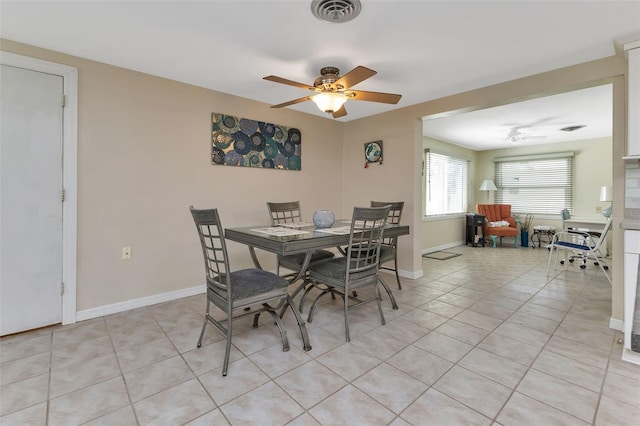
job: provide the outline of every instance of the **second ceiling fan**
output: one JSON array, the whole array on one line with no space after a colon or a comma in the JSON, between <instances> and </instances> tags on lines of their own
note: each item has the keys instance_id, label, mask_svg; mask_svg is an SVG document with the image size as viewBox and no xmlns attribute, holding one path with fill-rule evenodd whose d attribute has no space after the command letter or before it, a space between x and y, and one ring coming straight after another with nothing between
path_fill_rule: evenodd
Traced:
<instances>
[{"instance_id":1,"label":"second ceiling fan","mask_svg":"<svg viewBox=\"0 0 640 426\"><path fill-rule=\"evenodd\" d=\"M516 127L512 127L509 131L506 138L503 140L516 144L525 141L542 140L546 139L546 136L540 135L532 135L521 132L520 129L524 127L530 127L528 126L518 126Z\"/></svg>"},{"instance_id":2,"label":"second ceiling fan","mask_svg":"<svg viewBox=\"0 0 640 426\"><path fill-rule=\"evenodd\" d=\"M325 67L320 70L320 76L316 78L312 86L272 75L264 77L265 80L271 81L313 91L314 94L276 105L270 107L275 108L281 108L309 100L313 101L324 112L331 113L334 118L338 118L347 115L344 103L348 100L355 100L377 102L391 104L397 104L403 95L359 90L350 90L353 86L377 74L374 70L362 66L358 66L343 76L339 76L339 69L335 67Z\"/></svg>"}]
</instances>

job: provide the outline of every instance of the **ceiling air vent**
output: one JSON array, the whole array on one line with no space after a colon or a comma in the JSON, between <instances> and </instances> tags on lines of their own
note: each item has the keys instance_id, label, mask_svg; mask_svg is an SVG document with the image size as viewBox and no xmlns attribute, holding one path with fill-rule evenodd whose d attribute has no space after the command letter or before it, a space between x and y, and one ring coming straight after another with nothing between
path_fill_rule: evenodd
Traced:
<instances>
[{"instance_id":1,"label":"ceiling air vent","mask_svg":"<svg viewBox=\"0 0 640 426\"><path fill-rule=\"evenodd\" d=\"M315 17L321 20L334 23L343 23L351 20L358 16L361 10L361 4L359 0L313 0L311 4L311 11Z\"/></svg>"},{"instance_id":2,"label":"ceiling air vent","mask_svg":"<svg viewBox=\"0 0 640 426\"><path fill-rule=\"evenodd\" d=\"M580 129L586 127L585 125L573 125L575 126L570 126L559 129L562 131L568 132L572 132Z\"/></svg>"}]
</instances>

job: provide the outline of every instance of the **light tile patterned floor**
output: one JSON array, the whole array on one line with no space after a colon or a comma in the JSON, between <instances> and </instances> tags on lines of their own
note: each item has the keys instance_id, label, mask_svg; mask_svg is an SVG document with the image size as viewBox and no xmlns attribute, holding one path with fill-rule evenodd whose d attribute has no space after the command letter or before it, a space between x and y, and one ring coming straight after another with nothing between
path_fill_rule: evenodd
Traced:
<instances>
[{"instance_id":1,"label":"light tile patterned floor","mask_svg":"<svg viewBox=\"0 0 640 426\"><path fill-rule=\"evenodd\" d=\"M224 342L216 329L208 327L202 348L195 347L202 320L204 294L62 327L53 327L0 339L0 425L220 425L225 424L292 425L338 424L361 425L547 425L633 425L640 420L640 366L620 361L620 333L609 329L611 289L598 268L591 265L584 271L573 265L546 277L547 250L506 247L492 248L459 247L450 250L463 255L446 261L424 259L425 278L403 281L403 291L394 290L401 309L393 311L387 298L383 301L387 324L382 326L374 303L352 310L351 343L345 343L341 300L325 300L308 326L313 351L303 352L300 336L290 311L285 318L292 350L284 353L273 321L264 315L259 328L251 329L250 319L237 321L228 377L220 376ZM394 289L394 278L383 275Z\"/></svg>"}]
</instances>

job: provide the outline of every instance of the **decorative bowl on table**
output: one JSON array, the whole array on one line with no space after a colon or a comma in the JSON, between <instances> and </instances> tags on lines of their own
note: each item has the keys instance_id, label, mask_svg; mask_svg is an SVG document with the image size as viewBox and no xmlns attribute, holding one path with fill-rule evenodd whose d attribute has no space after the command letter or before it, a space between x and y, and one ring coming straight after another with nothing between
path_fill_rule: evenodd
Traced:
<instances>
[{"instance_id":1,"label":"decorative bowl on table","mask_svg":"<svg viewBox=\"0 0 640 426\"><path fill-rule=\"evenodd\" d=\"M313 215L313 221L314 225L318 228L328 228L332 226L335 221L335 216L332 210L316 210Z\"/></svg>"}]
</instances>

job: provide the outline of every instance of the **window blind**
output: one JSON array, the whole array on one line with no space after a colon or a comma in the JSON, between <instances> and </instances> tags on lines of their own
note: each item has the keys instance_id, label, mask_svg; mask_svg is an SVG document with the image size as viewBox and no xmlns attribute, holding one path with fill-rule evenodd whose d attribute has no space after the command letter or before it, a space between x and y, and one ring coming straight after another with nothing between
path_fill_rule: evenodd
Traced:
<instances>
[{"instance_id":1,"label":"window blind","mask_svg":"<svg viewBox=\"0 0 640 426\"><path fill-rule=\"evenodd\" d=\"M444 154L435 153L428 149L425 152L425 184L426 189L425 198L425 214L428 216L435 215L458 214L466 211L467 203L468 177L468 162L466 159L458 158Z\"/></svg>"},{"instance_id":2,"label":"window blind","mask_svg":"<svg viewBox=\"0 0 640 426\"><path fill-rule=\"evenodd\" d=\"M562 153L555 156L550 155L525 157L527 156L495 159L495 182L498 189L496 193L496 203L512 204L512 211L516 213L543 214L555 215L566 208L572 211L573 205L573 153Z\"/></svg>"}]
</instances>

